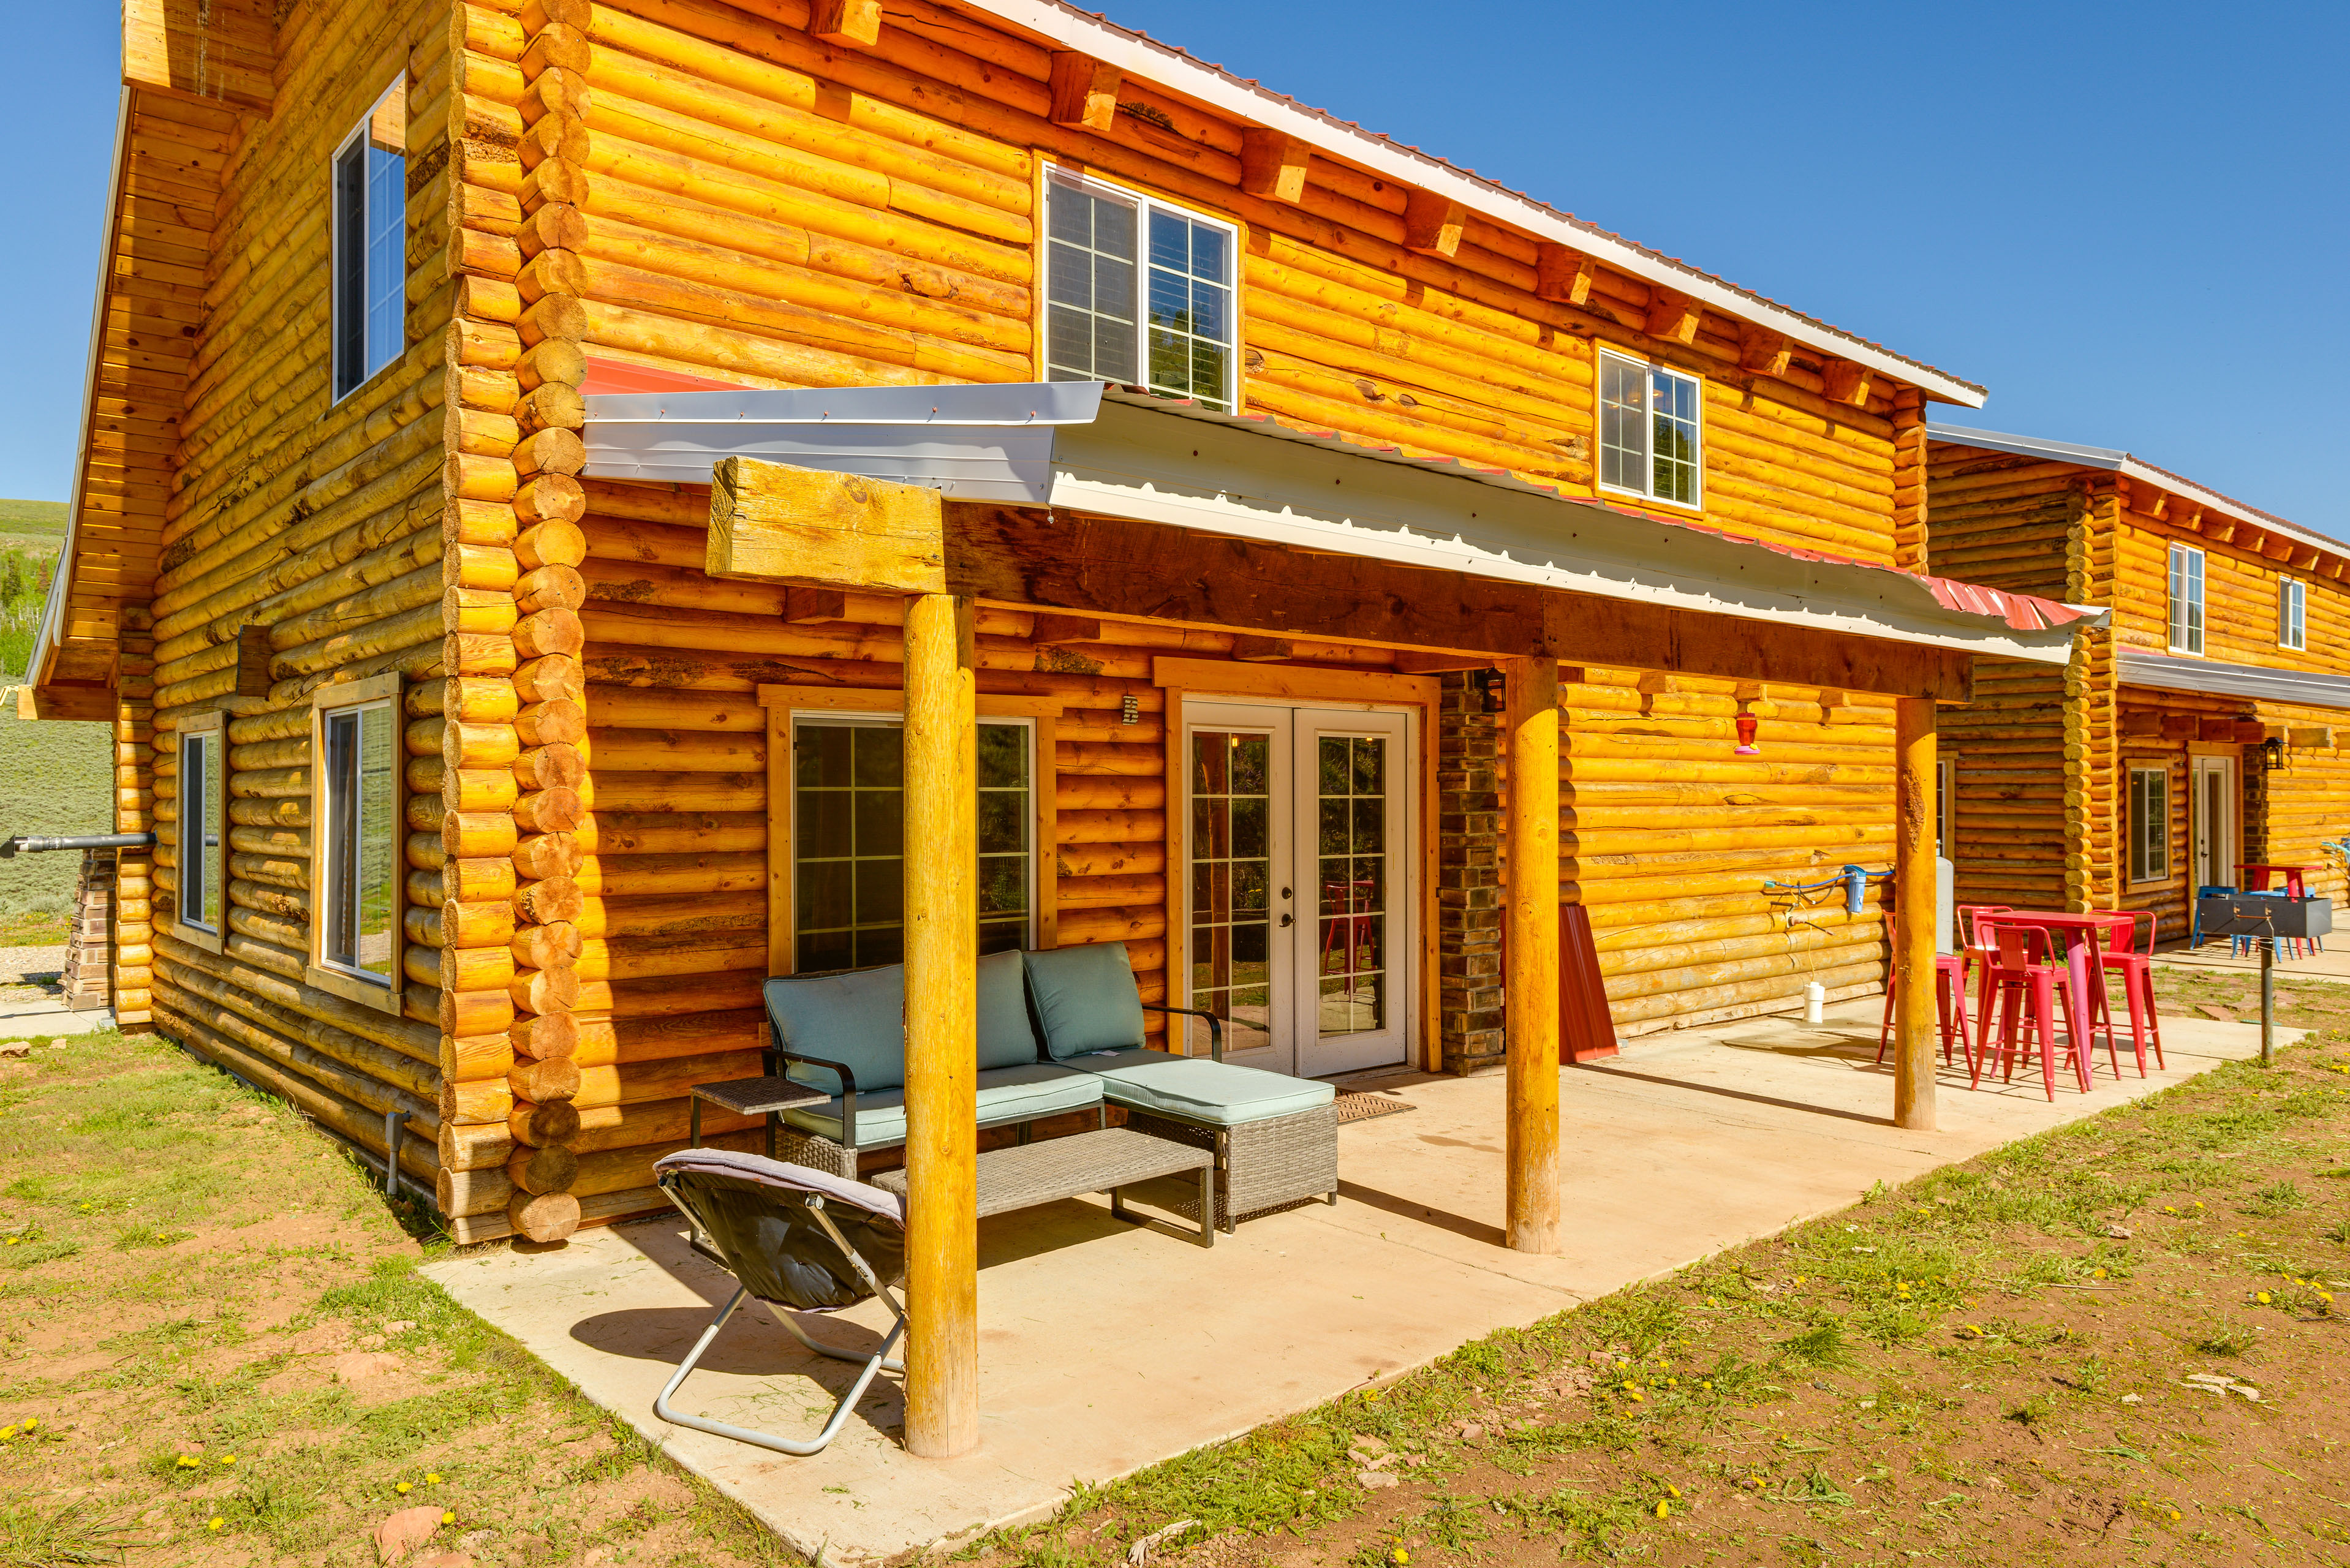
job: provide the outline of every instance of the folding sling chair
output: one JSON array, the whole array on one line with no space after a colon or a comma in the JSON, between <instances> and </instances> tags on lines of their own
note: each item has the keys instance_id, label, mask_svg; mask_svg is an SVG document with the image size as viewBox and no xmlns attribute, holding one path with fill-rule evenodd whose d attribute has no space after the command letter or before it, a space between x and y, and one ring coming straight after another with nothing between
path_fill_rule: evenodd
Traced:
<instances>
[{"instance_id":1,"label":"folding sling chair","mask_svg":"<svg viewBox=\"0 0 2350 1568\"><path fill-rule=\"evenodd\" d=\"M660 1188L692 1223L691 1249L733 1274L739 1284L655 1400L655 1414L665 1421L795 1456L813 1455L829 1445L879 1371L904 1372L902 1363L889 1357L907 1327L905 1306L894 1288L902 1282L905 1248L904 1207L897 1194L821 1171L729 1149L689 1148L662 1157L654 1168ZM668 1404L747 1295L773 1303L784 1326L812 1352L863 1368L815 1439L798 1441L672 1410ZM870 1356L834 1347L809 1336L795 1314L839 1311L878 1295L892 1310L895 1323Z\"/></svg>"}]
</instances>

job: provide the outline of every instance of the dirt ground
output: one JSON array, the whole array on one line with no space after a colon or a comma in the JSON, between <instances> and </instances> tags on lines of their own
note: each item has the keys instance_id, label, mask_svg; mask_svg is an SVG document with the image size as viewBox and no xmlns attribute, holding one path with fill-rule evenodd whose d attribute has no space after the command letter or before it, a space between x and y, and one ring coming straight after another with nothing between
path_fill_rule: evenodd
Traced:
<instances>
[{"instance_id":1,"label":"dirt ground","mask_svg":"<svg viewBox=\"0 0 2350 1568\"><path fill-rule=\"evenodd\" d=\"M2350 1301L2350 988L2294 981L2284 1021L2324 1031L2270 1068L2237 1064L2163 1096L1929 1176L1839 1214L1540 1324L1468 1345L1440 1365L1082 1496L1051 1523L983 1539L954 1555L993 1568L1108 1568L1139 1560L1169 1568L1445 1568L1622 1558L1663 1563L2350 1563L2350 1343L2335 1306ZM416 1564L741 1564L792 1560L743 1514L647 1448L414 1272L442 1247L421 1214L387 1205L361 1166L296 1116L155 1039L62 1039L0 1066L0 1564L375 1564L377 1529L397 1515L419 1525ZM2168 1008L2249 1008L2251 982L2226 975L2163 981Z\"/></svg>"}]
</instances>

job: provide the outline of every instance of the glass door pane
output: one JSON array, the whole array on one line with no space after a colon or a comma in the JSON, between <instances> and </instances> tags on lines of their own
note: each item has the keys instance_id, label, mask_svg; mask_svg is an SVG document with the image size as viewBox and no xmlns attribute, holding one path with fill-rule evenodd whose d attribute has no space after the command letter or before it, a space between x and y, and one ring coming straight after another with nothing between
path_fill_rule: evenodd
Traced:
<instances>
[{"instance_id":1,"label":"glass door pane","mask_svg":"<svg viewBox=\"0 0 2350 1568\"><path fill-rule=\"evenodd\" d=\"M1317 1033L1324 1035L1358 1033L1384 1028L1388 1011L1387 822L1388 736L1324 736L1318 737L1318 979Z\"/></svg>"},{"instance_id":2,"label":"glass door pane","mask_svg":"<svg viewBox=\"0 0 2350 1568\"><path fill-rule=\"evenodd\" d=\"M1273 1046L1271 953L1273 910L1273 738L1267 733L1198 728L1190 732L1190 1005L1224 1019L1227 1054ZM1208 1050L1206 1028L1194 1021L1191 1051L1201 1054Z\"/></svg>"}]
</instances>

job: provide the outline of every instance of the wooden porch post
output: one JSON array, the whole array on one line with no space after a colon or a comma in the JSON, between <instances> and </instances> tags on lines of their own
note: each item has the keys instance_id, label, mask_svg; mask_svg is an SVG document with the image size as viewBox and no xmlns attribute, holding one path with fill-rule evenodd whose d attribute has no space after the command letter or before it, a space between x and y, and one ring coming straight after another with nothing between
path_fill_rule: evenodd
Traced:
<instances>
[{"instance_id":1,"label":"wooden porch post","mask_svg":"<svg viewBox=\"0 0 2350 1568\"><path fill-rule=\"evenodd\" d=\"M1936 1127L1937 971L1936 961L1938 902L1936 819L1936 705L1931 698L1899 697L1896 713L1897 793L1894 972L1897 978L1895 1122L1900 1127L1932 1131Z\"/></svg>"},{"instance_id":2,"label":"wooden porch post","mask_svg":"<svg viewBox=\"0 0 2350 1568\"><path fill-rule=\"evenodd\" d=\"M1541 657L1515 659L1506 668L1508 796L1505 1013L1506 1085L1507 1244L1513 1250L1554 1253L1560 1246L1559 1150L1558 677L1555 659Z\"/></svg>"},{"instance_id":3,"label":"wooden porch post","mask_svg":"<svg viewBox=\"0 0 2350 1568\"><path fill-rule=\"evenodd\" d=\"M908 1309L906 1448L919 1457L950 1459L977 1444L975 1106L976 1052L975 706L972 600L927 592L908 598L904 624L904 877L908 1244L906 1286Z\"/></svg>"}]
</instances>

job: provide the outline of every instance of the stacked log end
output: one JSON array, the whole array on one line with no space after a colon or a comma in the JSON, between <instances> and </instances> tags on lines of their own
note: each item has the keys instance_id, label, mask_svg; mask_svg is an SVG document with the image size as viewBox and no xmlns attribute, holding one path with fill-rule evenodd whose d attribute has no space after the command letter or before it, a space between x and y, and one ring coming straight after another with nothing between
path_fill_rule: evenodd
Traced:
<instances>
[{"instance_id":1,"label":"stacked log end","mask_svg":"<svg viewBox=\"0 0 2350 1568\"><path fill-rule=\"evenodd\" d=\"M153 719L154 664L151 615L143 607L125 607L113 740L116 832L150 832L153 826L152 775L148 762ZM130 1032L146 1027L152 1020L152 855L137 849L123 849L114 860L112 1003L118 1026Z\"/></svg>"},{"instance_id":2,"label":"stacked log end","mask_svg":"<svg viewBox=\"0 0 2350 1568\"><path fill-rule=\"evenodd\" d=\"M563 63L577 31L533 3L502 41L515 47L513 74L481 72L512 96L484 108L482 118L512 138L483 137L479 159L512 182L512 202L469 203L456 226L491 234L455 261L491 319L464 329L498 343L505 362L477 367L479 411L500 439L452 451L448 711L443 719L445 904L442 1000L453 1112L443 1208L462 1238L491 1233L496 1215L512 1232L538 1242L560 1241L579 1224L576 1111L580 891L575 879L586 732L579 624L584 407L575 298L564 290L568 208L558 172L539 168L583 139L581 87Z\"/></svg>"}]
</instances>

